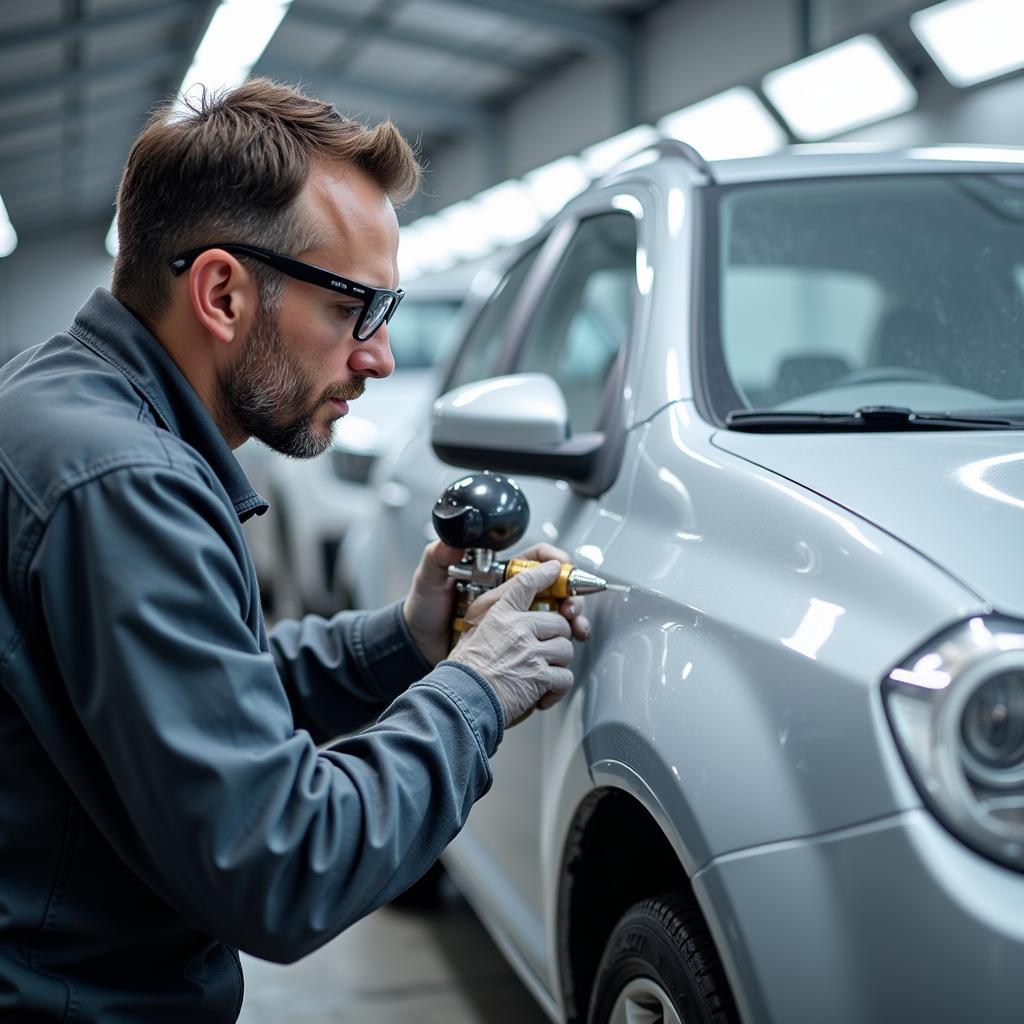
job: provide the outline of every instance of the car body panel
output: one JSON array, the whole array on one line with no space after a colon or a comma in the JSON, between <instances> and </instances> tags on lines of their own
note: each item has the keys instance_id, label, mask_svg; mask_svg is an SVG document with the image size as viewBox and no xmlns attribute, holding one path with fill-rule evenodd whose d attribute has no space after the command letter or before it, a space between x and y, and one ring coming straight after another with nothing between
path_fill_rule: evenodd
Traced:
<instances>
[{"instance_id":1,"label":"car body panel","mask_svg":"<svg viewBox=\"0 0 1024 1024\"><path fill-rule=\"evenodd\" d=\"M949 623L987 608L979 598L894 538L813 493L715 450L706 426L681 402L656 418L637 450L637 467L622 526L596 557L589 535L571 549L577 564L634 587L630 594L593 596L588 610L601 645L580 644L573 664L578 686L587 692L582 725L589 766L606 759L625 760L646 780L677 826L691 871L722 852L850 825L920 803L906 777L881 713L877 684L894 662ZM736 750L755 767L737 788ZM722 492L736 497L726 506Z\"/></svg>"},{"instance_id":2,"label":"car body panel","mask_svg":"<svg viewBox=\"0 0 1024 1024\"><path fill-rule=\"evenodd\" d=\"M1024 959L1024 919L1020 912L1021 876L980 857L951 836L925 811L910 811L802 842L785 842L720 858L695 875L694 886L702 905L714 905L722 911L716 933L733 977L744 979L735 989L745 1020L797 1024L814 1024L825 1016L835 1024L862 1024L867 1021L983 1021L987 1024L1013 1024L1020 1020L1020 966Z\"/></svg>"},{"instance_id":3,"label":"car body panel","mask_svg":"<svg viewBox=\"0 0 1024 1024\"><path fill-rule=\"evenodd\" d=\"M859 433L831 436L826 443L812 435L789 436L783 446L778 436L719 431L713 444L814 490L906 542L1005 613L1024 617L1024 582L1018 562L1007 554L1019 543L1024 495L1024 433L1016 431L899 433L885 436L886 457L883 463L877 459L878 438ZM964 524L960 529L950 529L950 523Z\"/></svg>"}]
</instances>

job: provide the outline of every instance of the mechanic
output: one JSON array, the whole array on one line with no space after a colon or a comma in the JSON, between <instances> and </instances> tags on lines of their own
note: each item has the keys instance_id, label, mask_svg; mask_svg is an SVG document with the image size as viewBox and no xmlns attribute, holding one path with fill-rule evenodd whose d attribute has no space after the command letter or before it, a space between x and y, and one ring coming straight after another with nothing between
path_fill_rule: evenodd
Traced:
<instances>
[{"instance_id":1,"label":"mechanic","mask_svg":"<svg viewBox=\"0 0 1024 1024\"><path fill-rule=\"evenodd\" d=\"M238 949L274 961L294 962L409 886L430 867L492 781L489 764L506 726L558 700L571 685L572 640L590 632L578 598L549 613L527 611L536 591L553 583L565 554L544 544L524 554L544 563L484 596L471 610L472 626L448 658L452 596L446 570L462 553L436 542L426 548L405 601L379 611L281 622L267 635L241 521L266 509L231 453L251 435L293 457L313 457L329 447L332 424L361 393L393 370L386 323L398 304L396 203L409 198L421 179L416 157L390 122L369 128L290 87L255 79L221 96L205 96L183 114L157 113L133 145L118 193L119 249L111 289L94 291L66 333L17 356L0 374L0 1021L234 1021L243 1000Z\"/></svg>"}]
</instances>

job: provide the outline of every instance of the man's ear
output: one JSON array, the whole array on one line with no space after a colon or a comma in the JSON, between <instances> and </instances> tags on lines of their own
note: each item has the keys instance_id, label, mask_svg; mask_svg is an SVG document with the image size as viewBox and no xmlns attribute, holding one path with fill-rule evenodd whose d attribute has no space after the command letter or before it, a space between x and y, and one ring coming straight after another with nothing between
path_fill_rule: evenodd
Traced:
<instances>
[{"instance_id":1,"label":"man's ear","mask_svg":"<svg viewBox=\"0 0 1024 1024\"><path fill-rule=\"evenodd\" d=\"M253 323L258 305L258 287L255 278L238 260L224 250L212 249L200 254L189 269L188 294L195 317L202 328L216 340L227 344L246 336Z\"/></svg>"}]
</instances>

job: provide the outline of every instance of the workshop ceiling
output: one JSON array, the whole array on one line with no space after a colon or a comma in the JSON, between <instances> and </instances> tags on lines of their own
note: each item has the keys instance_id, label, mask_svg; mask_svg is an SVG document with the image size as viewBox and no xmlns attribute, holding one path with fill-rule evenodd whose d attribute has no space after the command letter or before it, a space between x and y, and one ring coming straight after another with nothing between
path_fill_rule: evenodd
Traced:
<instances>
[{"instance_id":1,"label":"workshop ceiling","mask_svg":"<svg viewBox=\"0 0 1024 1024\"><path fill-rule=\"evenodd\" d=\"M370 120L392 117L407 137L419 141L424 158L457 138L492 131L503 106L580 54L618 52L629 45L636 21L662 0L295 0L253 72L297 83L351 115ZM217 5L217 0L1 0L0 5L0 193L22 242L111 218L116 184L129 148L151 108L176 91Z\"/></svg>"}]
</instances>

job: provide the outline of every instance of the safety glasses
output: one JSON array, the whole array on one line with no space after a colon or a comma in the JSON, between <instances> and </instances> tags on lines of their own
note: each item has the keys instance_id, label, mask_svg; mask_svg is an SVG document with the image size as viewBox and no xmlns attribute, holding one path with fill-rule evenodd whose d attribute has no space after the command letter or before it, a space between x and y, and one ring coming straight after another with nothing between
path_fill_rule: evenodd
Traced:
<instances>
[{"instance_id":1,"label":"safety glasses","mask_svg":"<svg viewBox=\"0 0 1024 1024\"><path fill-rule=\"evenodd\" d=\"M389 322L405 294L403 289L394 290L370 287L339 276L327 270L260 247L239 243L219 243L197 247L180 254L170 262L171 271L177 276L187 270L201 253L213 249L220 249L236 255L248 256L273 268L290 277L362 301L362 309L353 331L355 339L367 342L384 323Z\"/></svg>"}]
</instances>

